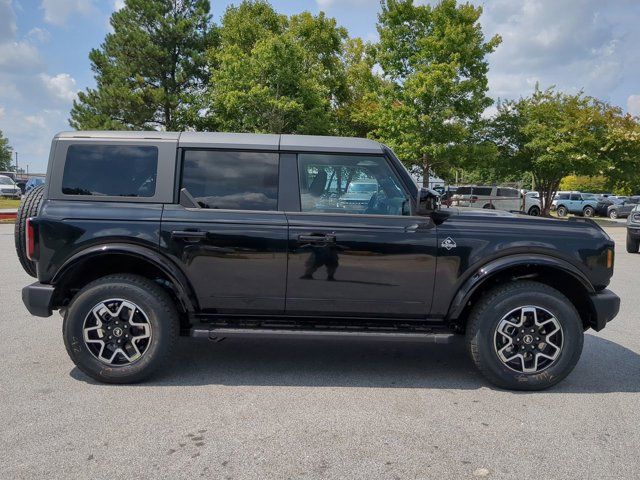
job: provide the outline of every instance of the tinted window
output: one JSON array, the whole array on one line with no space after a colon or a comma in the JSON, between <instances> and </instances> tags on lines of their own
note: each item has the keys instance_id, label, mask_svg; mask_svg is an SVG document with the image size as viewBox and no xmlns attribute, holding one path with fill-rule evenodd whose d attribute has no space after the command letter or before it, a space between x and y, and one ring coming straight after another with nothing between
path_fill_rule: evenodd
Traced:
<instances>
[{"instance_id":1,"label":"tinted window","mask_svg":"<svg viewBox=\"0 0 640 480\"><path fill-rule=\"evenodd\" d=\"M556 199L561 200L565 200L569 199L569 194L563 193L556 195Z\"/></svg>"},{"instance_id":2,"label":"tinted window","mask_svg":"<svg viewBox=\"0 0 640 480\"><path fill-rule=\"evenodd\" d=\"M499 188L497 194L497 196L502 197L514 198L519 197L519 194L517 190L512 188Z\"/></svg>"},{"instance_id":3,"label":"tinted window","mask_svg":"<svg viewBox=\"0 0 640 480\"><path fill-rule=\"evenodd\" d=\"M308 212L389 215L410 215L409 198L397 177L384 157L371 156L305 154L298 154L301 203L301 210Z\"/></svg>"},{"instance_id":4,"label":"tinted window","mask_svg":"<svg viewBox=\"0 0 640 480\"><path fill-rule=\"evenodd\" d=\"M470 195L471 193L471 187L458 187L458 188L455 192L455 194L460 195Z\"/></svg>"},{"instance_id":5,"label":"tinted window","mask_svg":"<svg viewBox=\"0 0 640 480\"><path fill-rule=\"evenodd\" d=\"M187 150L184 155L182 184L203 208L242 210L277 210L278 188L278 153L209 151L203 150Z\"/></svg>"},{"instance_id":6,"label":"tinted window","mask_svg":"<svg viewBox=\"0 0 640 480\"><path fill-rule=\"evenodd\" d=\"M158 147L148 146L116 145L72 145L68 148L62 182L62 193L69 195L88 195L142 197L151 197L155 194L158 154Z\"/></svg>"},{"instance_id":7,"label":"tinted window","mask_svg":"<svg viewBox=\"0 0 640 480\"><path fill-rule=\"evenodd\" d=\"M578 201L582 199L580 195L578 194L571 194L570 196L570 200L574 201Z\"/></svg>"},{"instance_id":8,"label":"tinted window","mask_svg":"<svg viewBox=\"0 0 640 480\"><path fill-rule=\"evenodd\" d=\"M473 195L490 196L491 196L492 192L492 187L473 187L472 191Z\"/></svg>"}]
</instances>

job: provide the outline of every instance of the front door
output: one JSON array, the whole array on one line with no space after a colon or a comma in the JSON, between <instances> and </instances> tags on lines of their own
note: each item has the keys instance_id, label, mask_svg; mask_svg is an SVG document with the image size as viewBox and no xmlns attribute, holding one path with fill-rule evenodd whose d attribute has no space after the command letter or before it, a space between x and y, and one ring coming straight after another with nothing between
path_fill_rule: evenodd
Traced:
<instances>
[{"instance_id":1,"label":"front door","mask_svg":"<svg viewBox=\"0 0 640 480\"><path fill-rule=\"evenodd\" d=\"M306 315L390 317L409 317L424 318L430 310L435 270L437 234L432 218L412 216L410 198L405 187L385 156L313 154L299 154L297 159L299 176L300 211L287 211L289 226L289 250L286 309L288 314Z\"/></svg>"},{"instance_id":2,"label":"front door","mask_svg":"<svg viewBox=\"0 0 640 480\"><path fill-rule=\"evenodd\" d=\"M183 154L181 184L201 208L186 208L180 205L165 205L161 227L161 246L185 272L193 287L202 310L209 313L240 313L271 314L284 312L286 279L287 222L284 213L278 211L278 175L279 157L277 152L252 152L205 150L186 150Z\"/></svg>"}]
</instances>

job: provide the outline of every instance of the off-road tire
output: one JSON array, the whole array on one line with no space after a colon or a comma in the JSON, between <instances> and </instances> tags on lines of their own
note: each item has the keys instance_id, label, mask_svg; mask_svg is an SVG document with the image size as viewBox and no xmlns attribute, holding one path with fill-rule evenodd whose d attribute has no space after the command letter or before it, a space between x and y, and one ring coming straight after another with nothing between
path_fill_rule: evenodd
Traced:
<instances>
[{"instance_id":1,"label":"off-road tire","mask_svg":"<svg viewBox=\"0 0 640 480\"><path fill-rule=\"evenodd\" d=\"M37 277L36 263L28 259L26 252L26 222L27 218L36 216L41 205L44 192L44 185L41 185L28 192L18 209L14 230L14 239L17 256L22 266L26 273L33 277Z\"/></svg>"},{"instance_id":2,"label":"off-road tire","mask_svg":"<svg viewBox=\"0 0 640 480\"><path fill-rule=\"evenodd\" d=\"M559 218L560 217L564 217L568 214L568 210L567 209L564 205L562 205L557 208L556 212Z\"/></svg>"},{"instance_id":3,"label":"off-road tire","mask_svg":"<svg viewBox=\"0 0 640 480\"><path fill-rule=\"evenodd\" d=\"M528 214L528 215L533 216L540 216L540 208L536 206L533 206L529 209Z\"/></svg>"},{"instance_id":4,"label":"off-road tire","mask_svg":"<svg viewBox=\"0 0 640 480\"><path fill-rule=\"evenodd\" d=\"M551 387L561 381L573 370L581 355L583 344L583 324L574 306L562 293L547 285L532 281L518 281L496 287L488 292L473 309L468 320L466 334L467 349L473 362L484 376L492 383L501 388L517 390L540 390ZM556 360L545 369L535 373L524 373L515 371L504 364L498 356L495 346L495 332L502 318L514 309L524 306L536 306L551 312L561 325L563 341L561 350Z\"/></svg>"},{"instance_id":5,"label":"off-road tire","mask_svg":"<svg viewBox=\"0 0 640 480\"><path fill-rule=\"evenodd\" d=\"M63 339L69 356L79 369L92 378L101 382L118 384L131 383L142 381L164 365L170 356L177 339L179 331L179 319L175 304L167 292L154 282L144 277L130 274L116 274L103 277L86 285L72 300L65 314L63 322ZM117 298L132 302L141 308L148 319L152 334L149 344L140 358L126 365L110 365L102 362L92 354L84 340L83 331L85 320L95 306L101 302L113 298Z\"/></svg>"},{"instance_id":6,"label":"off-road tire","mask_svg":"<svg viewBox=\"0 0 640 480\"><path fill-rule=\"evenodd\" d=\"M590 206L586 206L583 210L583 216L588 218L592 218L593 217L595 213L595 209L594 208Z\"/></svg>"},{"instance_id":7,"label":"off-road tire","mask_svg":"<svg viewBox=\"0 0 640 480\"><path fill-rule=\"evenodd\" d=\"M628 233L627 232L626 241L626 251L629 253L638 253L638 252L640 246L640 242L639 240L634 238Z\"/></svg>"}]
</instances>

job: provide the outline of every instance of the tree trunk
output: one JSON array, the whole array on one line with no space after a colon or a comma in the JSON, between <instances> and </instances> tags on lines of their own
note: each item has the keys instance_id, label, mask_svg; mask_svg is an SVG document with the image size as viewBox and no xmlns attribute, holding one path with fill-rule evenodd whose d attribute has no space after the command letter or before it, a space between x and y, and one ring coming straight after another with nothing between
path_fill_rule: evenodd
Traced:
<instances>
[{"instance_id":1,"label":"tree trunk","mask_svg":"<svg viewBox=\"0 0 640 480\"><path fill-rule=\"evenodd\" d=\"M429 158L427 154L423 154L422 159L422 165L423 171L422 173L423 179L422 183L423 187L428 188L430 187L430 163Z\"/></svg>"}]
</instances>

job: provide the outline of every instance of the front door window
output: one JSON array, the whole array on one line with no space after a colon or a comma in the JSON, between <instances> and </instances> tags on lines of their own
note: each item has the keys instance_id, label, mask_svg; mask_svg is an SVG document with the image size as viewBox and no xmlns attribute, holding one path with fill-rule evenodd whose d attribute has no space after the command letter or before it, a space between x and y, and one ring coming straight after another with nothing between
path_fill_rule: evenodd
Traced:
<instances>
[{"instance_id":1,"label":"front door window","mask_svg":"<svg viewBox=\"0 0 640 480\"><path fill-rule=\"evenodd\" d=\"M298 158L299 165L301 208L303 212L383 215L410 216L410 204L409 197L385 158L380 156L337 155L315 154L300 154Z\"/></svg>"}]
</instances>

